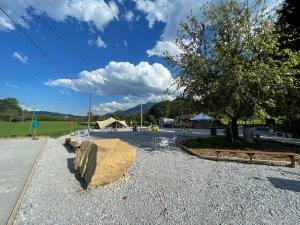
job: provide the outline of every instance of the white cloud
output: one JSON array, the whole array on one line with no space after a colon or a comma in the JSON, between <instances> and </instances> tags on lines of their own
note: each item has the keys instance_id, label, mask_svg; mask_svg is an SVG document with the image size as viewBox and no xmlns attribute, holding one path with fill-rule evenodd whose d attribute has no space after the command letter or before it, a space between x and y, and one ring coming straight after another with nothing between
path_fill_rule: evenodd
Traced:
<instances>
[{"instance_id":1,"label":"white cloud","mask_svg":"<svg viewBox=\"0 0 300 225\"><path fill-rule=\"evenodd\" d=\"M164 55L167 51L170 55L175 56L180 55L181 53L181 49L176 45L174 41L157 41L155 46L153 49L149 50L147 50L148 57L156 55L157 56L164 56Z\"/></svg>"},{"instance_id":2,"label":"white cloud","mask_svg":"<svg viewBox=\"0 0 300 225\"><path fill-rule=\"evenodd\" d=\"M47 14L51 18L56 21L60 22L65 20L69 17L75 18L79 21L86 22L95 26L98 30L102 30L109 22L115 19L118 19L118 15L119 11L118 7L114 1L94 0L59 0L55 1L51 0L14 0L16 1L8 0L1 0L1 7L18 23L23 26L27 26L30 19L27 9L31 6L34 14L38 15ZM0 17L0 29L7 30L13 30L14 28L11 22L5 15L1 14Z\"/></svg>"},{"instance_id":3,"label":"white cloud","mask_svg":"<svg viewBox=\"0 0 300 225\"><path fill-rule=\"evenodd\" d=\"M129 22L133 21L134 17L134 13L133 12L129 10L129 12L128 10L124 16L125 20Z\"/></svg>"},{"instance_id":4,"label":"white cloud","mask_svg":"<svg viewBox=\"0 0 300 225\"><path fill-rule=\"evenodd\" d=\"M157 22L161 22L165 23L164 31L161 36L159 41L157 41L155 46L151 49L147 51L148 56L152 56L156 55L161 57L166 50L172 55L177 55L180 53L180 49L176 46L173 40L179 27L179 24L186 19L188 15L191 11L199 18L201 13L200 10L201 6L208 1L200 0L184 0L186 1L178 0L135 0L137 9L145 13L150 29Z\"/></svg>"},{"instance_id":5,"label":"white cloud","mask_svg":"<svg viewBox=\"0 0 300 225\"><path fill-rule=\"evenodd\" d=\"M37 108L34 108L30 106L26 105L22 105L21 103L20 107L24 110L31 111L41 111Z\"/></svg>"},{"instance_id":6,"label":"white cloud","mask_svg":"<svg viewBox=\"0 0 300 225\"><path fill-rule=\"evenodd\" d=\"M13 30L14 28L13 24L4 17L2 16L0 16L0 31L1 29L8 30Z\"/></svg>"},{"instance_id":7,"label":"white cloud","mask_svg":"<svg viewBox=\"0 0 300 225\"><path fill-rule=\"evenodd\" d=\"M90 39L90 40L87 41L90 46L91 44L91 46L95 44L95 41Z\"/></svg>"},{"instance_id":8,"label":"white cloud","mask_svg":"<svg viewBox=\"0 0 300 225\"><path fill-rule=\"evenodd\" d=\"M119 103L115 101L113 101L111 102L103 103L96 105L93 106L92 110L93 114L102 115L109 113L116 112L114 111L121 110L125 110L135 106L137 104L133 103Z\"/></svg>"},{"instance_id":9,"label":"white cloud","mask_svg":"<svg viewBox=\"0 0 300 225\"><path fill-rule=\"evenodd\" d=\"M69 91L65 90L59 90L59 93L63 95L70 96L71 94Z\"/></svg>"},{"instance_id":10,"label":"white cloud","mask_svg":"<svg viewBox=\"0 0 300 225\"><path fill-rule=\"evenodd\" d=\"M96 40L88 40L88 44L92 46L95 45L99 47L100 48L106 48L107 46L105 42L104 42L100 36L98 36Z\"/></svg>"},{"instance_id":11,"label":"white cloud","mask_svg":"<svg viewBox=\"0 0 300 225\"><path fill-rule=\"evenodd\" d=\"M25 64L28 62L28 57L25 55L19 52L14 52L12 55L12 57L20 61Z\"/></svg>"},{"instance_id":12,"label":"white cloud","mask_svg":"<svg viewBox=\"0 0 300 225\"><path fill-rule=\"evenodd\" d=\"M137 9L146 14L146 18L148 22L149 27L152 28L156 22L160 22L165 23L164 30L159 40L153 48L147 51L148 55L151 56L155 55L162 56L163 50L167 49L172 56L174 53L178 53L178 46L176 50L175 43L171 44L174 39L179 28L180 23L186 20L187 16L192 12L197 18L201 18L202 15L201 8L205 3L210 2L214 2L218 3L218 0L134 0L136 4L136 9ZM270 8L273 8L276 1L278 5L283 0L267 0L266 3ZM249 5L254 4L255 0L249 0Z\"/></svg>"},{"instance_id":13,"label":"white cloud","mask_svg":"<svg viewBox=\"0 0 300 225\"><path fill-rule=\"evenodd\" d=\"M136 18L136 21L139 21L140 20L140 16L139 14Z\"/></svg>"},{"instance_id":14,"label":"white cloud","mask_svg":"<svg viewBox=\"0 0 300 225\"><path fill-rule=\"evenodd\" d=\"M152 99L156 100L169 95L164 92L168 89L172 89L173 78L169 70L159 63L150 64L147 62L141 62L136 65L134 65L128 62L116 62L112 61L106 67L91 71L82 71L77 79L59 79L46 82L46 85L54 87L57 86L71 89L80 92L95 93L100 95L121 96L134 101L144 99L147 101Z\"/></svg>"},{"instance_id":15,"label":"white cloud","mask_svg":"<svg viewBox=\"0 0 300 225\"><path fill-rule=\"evenodd\" d=\"M170 9L171 3L167 0L153 0L155 1L147 0L135 0L137 9L143 11L145 14L146 12L146 19L147 19L149 23L149 27L152 28L155 22L167 22L168 13L171 8Z\"/></svg>"},{"instance_id":16,"label":"white cloud","mask_svg":"<svg viewBox=\"0 0 300 225\"><path fill-rule=\"evenodd\" d=\"M8 87L16 89L19 89L19 86L16 85L9 82L7 82L4 84Z\"/></svg>"},{"instance_id":17,"label":"white cloud","mask_svg":"<svg viewBox=\"0 0 300 225\"><path fill-rule=\"evenodd\" d=\"M105 114L114 112L118 110L125 110L133 107L140 104L144 104L148 102L159 102L163 100L174 100L176 96L173 96L165 94L166 95L151 95L145 98L144 98L129 96L124 97L125 102L120 103L115 101L103 103L96 105L92 106L92 111L94 114L103 115Z\"/></svg>"},{"instance_id":18,"label":"white cloud","mask_svg":"<svg viewBox=\"0 0 300 225\"><path fill-rule=\"evenodd\" d=\"M96 45L101 48L101 47L105 48L106 46L105 42L102 40L100 36L98 36L96 41Z\"/></svg>"}]
</instances>

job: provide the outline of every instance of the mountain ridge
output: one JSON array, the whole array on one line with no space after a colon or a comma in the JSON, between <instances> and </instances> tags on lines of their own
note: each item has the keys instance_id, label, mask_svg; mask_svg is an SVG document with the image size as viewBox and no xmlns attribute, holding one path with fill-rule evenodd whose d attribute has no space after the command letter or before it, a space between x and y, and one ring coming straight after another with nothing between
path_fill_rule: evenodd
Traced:
<instances>
[{"instance_id":1,"label":"mountain ridge","mask_svg":"<svg viewBox=\"0 0 300 225\"><path fill-rule=\"evenodd\" d=\"M140 112L140 104L137 105L125 110L118 110L114 112L108 113L102 116L108 116L117 115L126 116L135 114L139 112ZM142 104L142 108L144 112L145 111L149 109L156 104L158 103L152 102L148 102L144 104Z\"/></svg>"}]
</instances>

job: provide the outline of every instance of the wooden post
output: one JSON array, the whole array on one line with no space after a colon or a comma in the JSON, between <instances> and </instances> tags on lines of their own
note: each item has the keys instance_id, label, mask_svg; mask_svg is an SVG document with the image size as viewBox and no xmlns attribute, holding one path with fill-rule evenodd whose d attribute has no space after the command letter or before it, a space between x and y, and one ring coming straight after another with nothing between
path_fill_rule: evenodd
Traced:
<instances>
[{"instance_id":1,"label":"wooden post","mask_svg":"<svg viewBox=\"0 0 300 225\"><path fill-rule=\"evenodd\" d=\"M141 116L140 120L142 120L140 122L141 124L140 125L142 131L143 118L141 117L143 117L142 112L143 111L142 106L142 102L141 105L140 118Z\"/></svg>"},{"instance_id":2,"label":"wooden post","mask_svg":"<svg viewBox=\"0 0 300 225\"><path fill-rule=\"evenodd\" d=\"M252 164L252 160L253 154L249 153L248 152L248 156L250 157L250 164Z\"/></svg>"},{"instance_id":3,"label":"wooden post","mask_svg":"<svg viewBox=\"0 0 300 225\"><path fill-rule=\"evenodd\" d=\"M89 95L89 104L88 119L88 132L90 132L90 128L91 118L91 92Z\"/></svg>"},{"instance_id":4,"label":"wooden post","mask_svg":"<svg viewBox=\"0 0 300 225\"><path fill-rule=\"evenodd\" d=\"M289 165L293 168L295 168L295 157L293 156L289 156L291 161L291 165Z\"/></svg>"},{"instance_id":5,"label":"wooden post","mask_svg":"<svg viewBox=\"0 0 300 225\"><path fill-rule=\"evenodd\" d=\"M36 130L36 128L34 128L33 140L36 140L35 136Z\"/></svg>"},{"instance_id":6,"label":"wooden post","mask_svg":"<svg viewBox=\"0 0 300 225\"><path fill-rule=\"evenodd\" d=\"M35 109L32 113L32 118L30 126L30 134L32 137L32 123L35 116Z\"/></svg>"}]
</instances>

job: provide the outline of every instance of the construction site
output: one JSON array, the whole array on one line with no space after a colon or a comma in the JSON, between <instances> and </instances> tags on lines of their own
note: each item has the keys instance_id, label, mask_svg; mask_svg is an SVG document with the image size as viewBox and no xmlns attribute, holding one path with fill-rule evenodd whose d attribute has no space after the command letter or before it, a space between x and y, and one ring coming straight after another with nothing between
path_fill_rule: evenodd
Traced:
<instances>
[{"instance_id":1,"label":"construction site","mask_svg":"<svg viewBox=\"0 0 300 225\"><path fill-rule=\"evenodd\" d=\"M123 128L116 132L109 129L99 130L92 130L87 137L84 131L79 131L72 136L68 135L57 138L40 139L35 163L22 191L16 208L9 217L9 224L150 224L197 224L200 220L204 223L219 224L233 224L237 223L252 224L259 223L263 219L276 224L279 221L290 224L299 219L298 209L299 201L299 165L294 168L290 169L288 159L279 161L261 160L257 159L251 164L245 159L225 156L216 162L215 156L208 158L195 156L183 151L172 139L179 131L164 129L158 132L136 132ZM183 139L194 137L207 137L211 135L203 131L182 136ZM20 143L27 148L34 143L30 140L20 139ZM9 146L9 140L1 140L3 146Z\"/></svg>"}]
</instances>

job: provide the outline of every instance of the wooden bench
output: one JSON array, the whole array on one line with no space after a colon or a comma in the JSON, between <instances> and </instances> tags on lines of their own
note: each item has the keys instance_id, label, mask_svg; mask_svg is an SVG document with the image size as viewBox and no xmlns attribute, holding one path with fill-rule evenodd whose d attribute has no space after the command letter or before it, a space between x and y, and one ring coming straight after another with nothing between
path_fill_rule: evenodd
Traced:
<instances>
[{"instance_id":1,"label":"wooden bench","mask_svg":"<svg viewBox=\"0 0 300 225\"><path fill-rule=\"evenodd\" d=\"M293 167L295 167L295 158L298 154L290 152L273 152L259 151L237 150L216 150L217 158L217 162L219 159L219 154L222 153L241 153L246 154L248 155L250 159L250 163L252 163L253 156L256 154L274 155L279 156L286 156L290 158L291 162L290 166Z\"/></svg>"}]
</instances>

